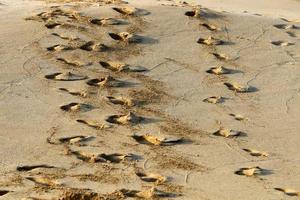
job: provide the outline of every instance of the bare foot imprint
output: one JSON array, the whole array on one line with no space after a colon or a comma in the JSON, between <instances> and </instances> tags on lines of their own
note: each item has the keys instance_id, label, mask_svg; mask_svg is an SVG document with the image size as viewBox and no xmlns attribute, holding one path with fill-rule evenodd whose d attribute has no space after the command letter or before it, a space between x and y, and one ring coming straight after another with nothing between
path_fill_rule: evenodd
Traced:
<instances>
[{"instance_id":1,"label":"bare foot imprint","mask_svg":"<svg viewBox=\"0 0 300 200\"><path fill-rule=\"evenodd\" d=\"M136 105L137 104L135 100L134 102L134 100L129 98L123 97L106 96L105 99L107 101L111 103L125 106L132 107Z\"/></svg>"},{"instance_id":2,"label":"bare foot imprint","mask_svg":"<svg viewBox=\"0 0 300 200\"><path fill-rule=\"evenodd\" d=\"M134 43L141 42L141 38L139 36L132 34L128 32L122 32L118 33L109 33L109 36L114 40L120 41L128 43Z\"/></svg>"},{"instance_id":3,"label":"bare foot imprint","mask_svg":"<svg viewBox=\"0 0 300 200\"><path fill-rule=\"evenodd\" d=\"M240 168L239 170L235 171L235 174L249 177L257 175L267 175L272 174L272 170L263 169L263 168L256 166L257 167L252 167Z\"/></svg>"},{"instance_id":4,"label":"bare foot imprint","mask_svg":"<svg viewBox=\"0 0 300 200\"><path fill-rule=\"evenodd\" d=\"M84 124L88 126L93 128L101 130L100 129L112 128L110 127L112 126L106 123L101 123L93 120L89 120L77 119L76 121L79 123Z\"/></svg>"},{"instance_id":5,"label":"bare foot imprint","mask_svg":"<svg viewBox=\"0 0 300 200\"><path fill-rule=\"evenodd\" d=\"M236 83L233 83L225 82L224 85L227 86L228 89L238 93L245 93L254 92L258 90L254 87L248 86L243 86Z\"/></svg>"},{"instance_id":6,"label":"bare foot imprint","mask_svg":"<svg viewBox=\"0 0 300 200\"><path fill-rule=\"evenodd\" d=\"M206 28L211 31L219 31L220 29L214 25L207 23L203 23L205 22L201 23L200 22L200 26L202 26Z\"/></svg>"},{"instance_id":7,"label":"bare foot imprint","mask_svg":"<svg viewBox=\"0 0 300 200\"><path fill-rule=\"evenodd\" d=\"M279 46L289 46L294 45L294 43L286 42L280 40L278 41L274 41L270 42L274 45Z\"/></svg>"},{"instance_id":8,"label":"bare foot imprint","mask_svg":"<svg viewBox=\"0 0 300 200\"><path fill-rule=\"evenodd\" d=\"M165 182L167 181L167 177L166 177L162 175L157 173L145 172L145 171L141 169L137 169L135 173L136 173L136 174L142 181L149 182L155 182L156 184L160 184Z\"/></svg>"},{"instance_id":9,"label":"bare foot imprint","mask_svg":"<svg viewBox=\"0 0 300 200\"><path fill-rule=\"evenodd\" d=\"M60 107L61 110L69 112L81 111L86 112L92 110L94 107L90 105L81 103L77 103L74 102L67 104Z\"/></svg>"},{"instance_id":10,"label":"bare foot imprint","mask_svg":"<svg viewBox=\"0 0 300 200\"><path fill-rule=\"evenodd\" d=\"M226 43L225 41L218 39L215 38L211 36L210 35L207 39L203 38L199 38L197 42L197 43L206 45L210 46L217 45L221 45Z\"/></svg>"},{"instance_id":11,"label":"bare foot imprint","mask_svg":"<svg viewBox=\"0 0 300 200\"><path fill-rule=\"evenodd\" d=\"M84 80L88 78L89 77L81 75L70 73L72 72L67 72L65 73L56 73L50 74L45 76L46 79L61 81L77 81Z\"/></svg>"},{"instance_id":12,"label":"bare foot imprint","mask_svg":"<svg viewBox=\"0 0 300 200\"><path fill-rule=\"evenodd\" d=\"M107 77L103 77L99 79L91 79L86 82L87 84L87 85L99 87L121 87L125 85L125 82L123 82L114 78L110 76L105 76Z\"/></svg>"},{"instance_id":13,"label":"bare foot imprint","mask_svg":"<svg viewBox=\"0 0 300 200\"><path fill-rule=\"evenodd\" d=\"M56 168L53 166L43 164L41 165L29 165L17 166L17 171L29 171L39 168L48 168L46 169Z\"/></svg>"},{"instance_id":14,"label":"bare foot imprint","mask_svg":"<svg viewBox=\"0 0 300 200\"><path fill-rule=\"evenodd\" d=\"M214 104L223 103L226 99L226 98L219 96L210 96L212 97L205 98L203 101L203 102L208 103Z\"/></svg>"},{"instance_id":15,"label":"bare foot imprint","mask_svg":"<svg viewBox=\"0 0 300 200\"><path fill-rule=\"evenodd\" d=\"M63 91L68 93L74 96L79 96L84 98L87 97L87 92L83 91L69 90L71 89L63 88L59 88L60 91Z\"/></svg>"},{"instance_id":16,"label":"bare foot imprint","mask_svg":"<svg viewBox=\"0 0 300 200\"><path fill-rule=\"evenodd\" d=\"M293 189L285 188L274 188L275 190L280 191L289 196L297 196L295 197L299 196L298 197L300 196L300 192Z\"/></svg>"},{"instance_id":17,"label":"bare foot imprint","mask_svg":"<svg viewBox=\"0 0 300 200\"><path fill-rule=\"evenodd\" d=\"M222 127L217 131L212 134L216 136L221 136L226 138L230 138L242 136L246 136L247 134L241 131L238 131L229 129Z\"/></svg>"},{"instance_id":18,"label":"bare foot imprint","mask_svg":"<svg viewBox=\"0 0 300 200\"><path fill-rule=\"evenodd\" d=\"M208 73L218 75L228 74L232 74L235 73L240 72L239 70L235 70L223 67L224 66L216 66L218 67L213 67L206 71Z\"/></svg>"},{"instance_id":19,"label":"bare foot imprint","mask_svg":"<svg viewBox=\"0 0 300 200\"><path fill-rule=\"evenodd\" d=\"M130 124L136 124L144 120L144 118L136 115L134 113L130 112L128 114L124 115L113 115L106 118L106 121L113 124L127 125Z\"/></svg>"},{"instance_id":20,"label":"bare foot imprint","mask_svg":"<svg viewBox=\"0 0 300 200\"><path fill-rule=\"evenodd\" d=\"M259 156L268 157L269 155L267 152L255 150L256 149L250 149L244 148L243 150L247 152L252 156L261 157Z\"/></svg>"},{"instance_id":21,"label":"bare foot imprint","mask_svg":"<svg viewBox=\"0 0 300 200\"><path fill-rule=\"evenodd\" d=\"M148 134L142 135L138 135L134 134L134 135L130 136L138 142L138 143L143 144L162 146L167 145L173 145L184 142L183 141L183 137L165 138L159 138L155 136Z\"/></svg>"},{"instance_id":22,"label":"bare foot imprint","mask_svg":"<svg viewBox=\"0 0 300 200\"><path fill-rule=\"evenodd\" d=\"M109 61L105 62L106 61L100 61L99 63L103 68L108 69L112 71L119 72L142 72L147 71L147 69L142 67L137 66L135 67L129 65L125 63L117 62L113 61Z\"/></svg>"}]
</instances>

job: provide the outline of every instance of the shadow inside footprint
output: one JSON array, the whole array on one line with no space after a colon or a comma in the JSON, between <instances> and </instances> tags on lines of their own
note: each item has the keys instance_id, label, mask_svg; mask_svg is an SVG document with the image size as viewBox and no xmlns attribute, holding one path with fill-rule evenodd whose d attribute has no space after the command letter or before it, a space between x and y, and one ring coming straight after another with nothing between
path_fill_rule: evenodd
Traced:
<instances>
[{"instance_id":1,"label":"shadow inside footprint","mask_svg":"<svg viewBox=\"0 0 300 200\"><path fill-rule=\"evenodd\" d=\"M95 108L91 105L81 103L77 103L71 102L73 103L70 103L66 105L61 106L60 108L61 110L69 112L74 111L78 111L87 112Z\"/></svg>"},{"instance_id":2,"label":"shadow inside footprint","mask_svg":"<svg viewBox=\"0 0 300 200\"><path fill-rule=\"evenodd\" d=\"M56 168L56 167L48 165L43 164L41 165L29 165L17 166L16 170L19 171L30 171L34 169L41 168L48 168L46 169Z\"/></svg>"},{"instance_id":3,"label":"shadow inside footprint","mask_svg":"<svg viewBox=\"0 0 300 200\"><path fill-rule=\"evenodd\" d=\"M0 196L3 196L11 192L12 191L4 190L0 190Z\"/></svg>"},{"instance_id":4,"label":"shadow inside footprint","mask_svg":"<svg viewBox=\"0 0 300 200\"><path fill-rule=\"evenodd\" d=\"M225 82L224 85L227 86L228 89L234 91L238 93L247 93L256 92L259 90L255 87L251 86L242 86L235 83L233 83Z\"/></svg>"},{"instance_id":5,"label":"shadow inside footprint","mask_svg":"<svg viewBox=\"0 0 300 200\"><path fill-rule=\"evenodd\" d=\"M62 81L78 81L87 79L88 77L86 76L74 74L70 72L65 72L67 73L55 73L47 75L45 75L45 77L46 79Z\"/></svg>"}]
</instances>

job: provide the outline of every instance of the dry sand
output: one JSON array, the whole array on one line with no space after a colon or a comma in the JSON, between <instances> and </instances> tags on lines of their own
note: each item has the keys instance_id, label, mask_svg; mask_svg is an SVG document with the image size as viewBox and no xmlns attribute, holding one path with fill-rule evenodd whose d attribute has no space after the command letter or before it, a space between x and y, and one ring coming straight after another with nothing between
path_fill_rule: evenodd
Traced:
<instances>
[{"instance_id":1,"label":"dry sand","mask_svg":"<svg viewBox=\"0 0 300 200\"><path fill-rule=\"evenodd\" d=\"M171 1L141 0L128 0L128 4L116 0L107 5L108 0L87 0L83 1L65 0L41 1L1 0L0 9L0 109L0 199L88 199L92 200L101 199L151 198L205 200L258 200L297 199L300 195L300 154L299 149L300 93L300 45L300 2L291 0L273 1L244 1L240 0L216 1L206 0L197 2L181 3ZM119 33L123 31L131 33L134 37L124 41L114 41L107 33ZM139 8L134 15L122 15L111 8L126 6ZM184 13L198 8L197 3L202 5L199 16L189 17ZM53 73L67 73L62 75L53 75ZM225 60L219 57L224 54ZM122 40L120 36L113 37Z\"/></svg>"}]
</instances>

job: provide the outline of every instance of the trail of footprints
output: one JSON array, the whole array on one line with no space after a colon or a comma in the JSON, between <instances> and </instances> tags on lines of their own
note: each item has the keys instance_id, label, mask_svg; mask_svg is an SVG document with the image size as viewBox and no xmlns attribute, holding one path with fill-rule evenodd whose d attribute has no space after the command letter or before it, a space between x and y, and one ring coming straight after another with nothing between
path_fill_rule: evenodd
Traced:
<instances>
[{"instance_id":1,"label":"trail of footprints","mask_svg":"<svg viewBox=\"0 0 300 200\"><path fill-rule=\"evenodd\" d=\"M188 11L184 14L191 18L197 18L200 22L200 26L211 31L213 33L220 32L222 29L210 23L205 20L205 13L203 13L200 7L195 7L192 11ZM260 176L272 174L272 170L262 168L258 166L252 167L246 167L238 169L234 173L237 175L250 177L255 176ZM223 127L220 127L220 129L212 133L212 135L227 138L245 137L248 134L241 131L234 130ZM232 81L228 81L223 83L228 89L237 93L245 93L254 92L258 89L251 86L245 85L241 85L238 83ZM241 71L234 69L230 69L226 68L219 64L215 67L210 68L206 72L213 75L219 76L228 75L241 72ZM292 21L285 19L281 19L287 22L290 24L275 24L274 27L278 29L289 30L285 32L292 37L298 36L296 32L300 28L292 23L296 21ZM226 42L211 35L206 38L202 38L198 39L197 43L208 46L214 47L218 45L225 45ZM248 153L252 156L257 157L269 157L269 153L267 152L249 148L243 148L242 150ZM215 104L219 104L224 102L226 98L219 96L212 96L204 99L203 98L203 102L208 103ZM225 54L214 51L215 52L210 52L216 59L222 62L226 62L233 61L230 57ZM276 190L280 191L289 196L300 196L300 192L296 191L292 189L284 188L273 188ZM289 46L295 45L295 43L279 40L270 42L272 45L284 47ZM233 117L236 121L244 121L248 119L239 114L230 113L229 115Z\"/></svg>"},{"instance_id":2,"label":"trail of footprints","mask_svg":"<svg viewBox=\"0 0 300 200\"><path fill-rule=\"evenodd\" d=\"M181 194L170 193L162 191L157 188L159 185L169 181L169 177L156 173L137 168L135 173L142 181L154 183L150 189L142 190L133 190L121 189L109 194L104 195L87 191L67 190L60 199L97 199L117 197L121 199L131 197L147 199L165 197L175 197ZM118 153L95 153L71 149L72 144L81 147L89 144L86 143L96 138L93 136L76 135L68 137L64 137L56 139L51 136L47 139L48 144L64 146L65 155L72 156L84 162L93 163L123 163L137 161L139 157L130 153L126 154ZM79 28L75 26L61 21L61 17L67 17L68 19L87 23L100 26L127 24L126 20L113 18L92 18L88 16L84 16L76 12L67 11L57 8L47 12L42 12L32 17L26 18L26 20L35 20L44 22L46 28L50 29L63 28ZM126 83L109 75L98 78L90 78L84 75L67 72L59 72L45 75L45 78L54 81L86 81L86 85L90 87L99 87L103 88L120 87L125 87ZM110 128L114 125L130 126L136 124L141 123L147 119L132 112L125 114L109 115L104 121L97 121L85 119L76 119L77 122L95 129L106 129ZM71 51L77 49L88 51L104 52L111 48L104 44L94 41L84 41L77 37L63 35L56 33L52 33L52 35L69 41L68 45L56 44L45 49L50 52L65 51ZM182 137L159 137L149 134L134 134L130 136L138 145L164 146L168 146L185 143L187 140ZM140 72L144 72L148 69L141 67L131 66L125 63L104 60L100 60L98 65L114 73ZM186 12L185 15L191 18L199 20L199 26L208 30L212 33L222 32L222 29L205 20L205 14L199 6L191 11ZM109 32L108 35L114 40L127 44L140 42L143 38L133 33L125 32ZM258 166L246 167L238 169L234 173L238 175L250 177L267 175L272 173L272 171ZM139 103L136 100L122 96L107 96L102 99L112 105L120 105L126 108L134 107ZM65 187L59 181L43 176L30 176L25 178L35 184L50 187ZM147 11L128 6L122 7L112 7L116 12L127 17L137 17L149 14ZM60 109L66 112L87 112L95 108L91 105L77 102L73 102L61 106ZM246 137L247 133L222 127L221 127L211 135L220 137L229 138ZM239 70L227 68L221 65L207 69L206 73L218 76L228 75L241 72ZM245 93L257 91L255 88L228 81L223 84L230 90L236 93ZM217 45L225 45L228 43L211 35L206 38L202 38L198 39L197 43L208 46L213 47ZM57 168L54 166L42 164L40 165L30 165L18 166L16 170L22 172L29 172L38 168L49 169ZM87 98L90 94L85 91L79 91L63 87L58 89L58 91L82 98ZM202 100L206 103L215 104L224 103L228 98L218 96L211 96ZM248 148L241 149L252 156L259 157L267 157L270 155L266 152ZM227 62L233 60L225 54L213 51L209 53L216 58L219 62ZM82 67L88 65L63 58L57 58L57 60L73 67ZM300 196L300 192L284 188L274 188L290 196ZM285 30L297 30L298 26L287 24L278 24L273 27ZM294 45L292 43L281 41L273 41L272 44L278 46L285 46ZM230 113L229 115L239 121L247 120L244 116L237 114ZM0 190L0 196L3 196L13 191L4 190Z\"/></svg>"}]
</instances>

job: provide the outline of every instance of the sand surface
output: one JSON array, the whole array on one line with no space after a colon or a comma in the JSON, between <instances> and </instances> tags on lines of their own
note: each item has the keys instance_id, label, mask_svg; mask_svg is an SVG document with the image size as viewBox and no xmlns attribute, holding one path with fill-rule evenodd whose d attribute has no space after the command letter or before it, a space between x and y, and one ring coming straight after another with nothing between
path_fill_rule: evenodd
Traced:
<instances>
[{"instance_id":1,"label":"sand surface","mask_svg":"<svg viewBox=\"0 0 300 200\"><path fill-rule=\"evenodd\" d=\"M257 200L300 199L300 153L299 149L300 111L300 45L300 2L292 0L272 1L218 0L188 1L190 4L161 0L128 0L128 4L116 0L109 4L105 1L88 0L79 2L71 0L36 1L30 0L0 0L0 195L0 199L91 199L127 199L140 197L146 199L233 200ZM124 41L113 40L108 33L129 32L134 37ZM114 7L138 8L133 15L115 12ZM223 65L224 74L211 74L206 70ZM199 16L189 17L184 14L188 11L198 10L197 4L202 5ZM234 91L224 84L238 86ZM213 54L225 55L226 59L219 58ZM74 81L64 80L70 78L70 72ZM240 168L250 168L246 173ZM215 40L207 40L211 35ZM57 76L53 73L64 73Z\"/></svg>"}]
</instances>

